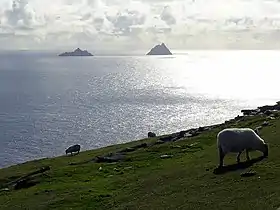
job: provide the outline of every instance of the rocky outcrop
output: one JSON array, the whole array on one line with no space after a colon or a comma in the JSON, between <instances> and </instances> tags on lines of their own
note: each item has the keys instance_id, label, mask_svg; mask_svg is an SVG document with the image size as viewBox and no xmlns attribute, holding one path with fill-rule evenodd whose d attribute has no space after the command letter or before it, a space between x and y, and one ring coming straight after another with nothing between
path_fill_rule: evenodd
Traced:
<instances>
[{"instance_id":1,"label":"rocky outcrop","mask_svg":"<svg viewBox=\"0 0 280 210\"><path fill-rule=\"evenodd\" d=\"M168 49L164 43L163 43L159 45L157 45L150 50L147 54L148 55L172 55L172 54L169 49Z\"/></svg>"},{"instance_id":2,"label":"rocky outcrop","mask_svg":"<svg viewBox=\"0 0 280 210\"><path fill-rule=\"evenodd\" d=\"M280 111L280 102L278 102L274 105L267 105L259 107L256 109L249 109L241 110L241 111L245 117L246 116L251 115L251 116L261 114L270 115L274 113L272 112L275 112Z\"/></svg>"},{"instance_id":3,"label":"rocky outcrop","mask_svg":"<svg viewBox=\"0 0 280 210\"><path fill-rule=\"evenodd\" d=\"M59 55L60 56L94 56L86 50L82 50L79 48L78 47L75 51L71 52L65 52Z\"/></svg>"}]
</instances>

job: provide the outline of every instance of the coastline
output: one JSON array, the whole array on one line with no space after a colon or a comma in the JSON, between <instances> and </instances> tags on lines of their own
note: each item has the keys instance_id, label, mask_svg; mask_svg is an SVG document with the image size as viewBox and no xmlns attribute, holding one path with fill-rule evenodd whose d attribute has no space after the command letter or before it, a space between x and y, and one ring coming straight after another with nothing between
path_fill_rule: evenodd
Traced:
<instances>
[{"instance_id":1,"label":"coastline","mask_svg":"<svg viewBox=\"0 0 280 210\"><path fill-rule=\"evenodd\" d=\"M280 102L275 105L267 105L251 110L241 110L242 116L237 116L222 123L208 126L190 129L170 134L142 139L122 144L113 145L93 150L84 151L76 155L63 156L35 160L0 169L0 201L5 209L38 209L39 206L43 206L47 209L85 209L135 209L135 205L142 209L161 209L168 207L175 209L182 207L186 209L193 209L194 204L200 209L219 208L230 209L229 202L219 202L223 200L230 200L232 205L239 205L244 209L249 209L253 206L257 209L272 208L280 204L280 197L270 196L278 192L275 182L280 182L280 168L274 166L280 165L280 159L278 137L280 133ZM217 161L216 134L225 127L249 127L253 129L257 129L261 136L268 141L270 149L268 160L261 161L257 152L252 152L252 162L244 162L239 165L235 165L235 156L229 156L226 161L227 166L224 171L216 172ZM247 178L242 178L247 174L251 176ZM267 189L260 192L260 188ZM241 191L243 196L238 196Z\"/></svg>"},{"instance_id":2,"label":"coastline","mask_svg":"<svg viewBox=\"0 0 280 210\"><path fill-rule=\"evenodd\" d=\"M238 123L244 120L244 118L252 116L265 115L269 116L274 113L272 112L275 111L280 111L280 101L276 102L276 104L272 105L265 105L258 107L254 109L244 109L239 111L244 115L239 115L233 118L227 120L223 123L219 123L195 128L191 128L186 130L182 130L177 132L156 136L157 141L149 144L149 146L153 146L153 144L160 144L168 142L175 142L181 140L185 140L189 138L197 136L203 132L205 131L209 131L224 125L225 126L231 123ZM108 145L109 146L102 147L95 149L86 150L82 150L81 153L86 152L96 151L100 151L113 148L117 148L145 141L149 142L149 139L154 139L152 138L146 137L148 138L134 140L124 143ZM6 167L0 168L0 170L16 166L34 162L34 161L38 161L48 159L53 159L63 157L63 155L59 156L34 159L33 160L25 161L21 163L13 164Z\"/></svg>"}]
</instances>

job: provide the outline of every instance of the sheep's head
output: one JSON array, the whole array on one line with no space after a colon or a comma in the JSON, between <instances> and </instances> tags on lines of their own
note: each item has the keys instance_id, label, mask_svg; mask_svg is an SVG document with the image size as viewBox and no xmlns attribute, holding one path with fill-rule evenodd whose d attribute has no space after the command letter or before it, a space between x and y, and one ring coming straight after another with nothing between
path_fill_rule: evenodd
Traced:
<instances>
[{"instance_id":1,"label":"sheep's head","mask_svg":"<svg viewBox=\"0 0 280 210\"><path fill-rule=\"evenodd\" d=\"M269 156L268 155L268 145L265 143L264 142L262 150L264 158L265 157Z\"/></svg>"}]
</instances>

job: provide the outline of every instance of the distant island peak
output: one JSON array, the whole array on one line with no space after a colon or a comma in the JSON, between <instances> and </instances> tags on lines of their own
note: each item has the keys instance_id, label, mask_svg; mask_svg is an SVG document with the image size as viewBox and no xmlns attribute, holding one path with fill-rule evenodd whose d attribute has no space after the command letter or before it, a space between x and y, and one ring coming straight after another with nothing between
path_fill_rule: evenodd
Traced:
<instances>
[{"instance_id":1,"label":"distant island peak","mask_svg":"<svg viewBox=\"0 0 280 210\"><path fill-rule=\"evenodd\" d=\"M76 49L72 52L65 52L61 54L58 55L60 56L94 56L86 50L82 50L79 48Z\"/></svg>"},{"instance_id":2,"label":"distant island peak","mask_svg":"<svg viewBox=\"0 0 280 210\"><path fill-rule=\"evenodd\" d=\"M148 55L172 55L172 54L165 44L163 43L158 45L157 45L150 50L147 54Z\"/></svg>"}]
</instances>

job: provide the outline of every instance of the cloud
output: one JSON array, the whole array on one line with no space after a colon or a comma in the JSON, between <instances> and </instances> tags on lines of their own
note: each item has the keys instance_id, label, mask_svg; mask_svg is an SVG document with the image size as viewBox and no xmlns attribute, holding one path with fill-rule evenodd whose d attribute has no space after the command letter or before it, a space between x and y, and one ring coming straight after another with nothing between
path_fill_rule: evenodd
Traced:
<instances>
[{"instance_id":1,"label":"cloud","mask_svg":"<svg viewBox=\"0 0 280 210\"><path fill-rule=\"evenodd\" d=\"M165 6L160 16L161 18L161 20L165 21L168 25L172 25L176 24L176 19L173 15L170 7L169 6Z\"/></svg>"},{"instance_id":2,"label":"cloud","mask_svg":"<svg viewBox=\"0 0 280 210\"><path fill-rule=\"evenodd\" d=\"M124 50L131 49L148 49L158 42L165 42L172 48L246 48L272 48L279 47L278 36L280 29L280 3L276 0L230 0L226 1L222 0L98 0L58 0L54 1L44 0L0 0L0 43L2 47L18 49L16 48L55 48L83 46L92 49L120 49Z\"/></svg>"}]
</instances>

